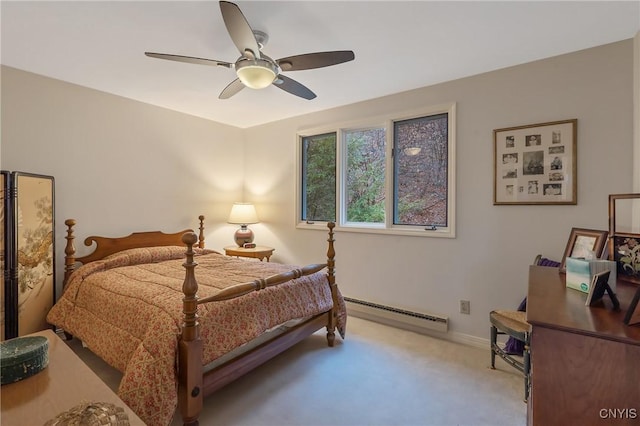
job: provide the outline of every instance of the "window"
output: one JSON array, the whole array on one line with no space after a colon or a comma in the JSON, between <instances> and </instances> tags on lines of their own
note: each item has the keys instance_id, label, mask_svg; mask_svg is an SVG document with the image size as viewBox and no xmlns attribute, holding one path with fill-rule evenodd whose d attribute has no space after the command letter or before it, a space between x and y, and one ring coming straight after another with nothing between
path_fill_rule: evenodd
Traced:
<instances>
[{"instance_id":1,"label":"window","mask_svg":"<svg viewBox=\"0 0 640 426\"><path fill-rule=\"evenodd\" d=\"M305 221L312 222L317 220L327 222L336 220L336 132L302 138L302 185L303 189L302 198L302 216Z\"/></svg>"},{"instance_id":2,"label":"window","mask_svg":"<svg viewBox=\"0 0 640 426\"><path fill-rule=\"evenodd\" d=\"M341 230L412 235L455 237L455 193L455 103L405 114L400 117L381 117L364 122L310 130L298 135L299 151L298 205L297 214L298 227L318 227L329 221L334 221Z\"/></svg>"},{"instance_id":3,"label":"window","mask_svg":"<svg viewBox=\"0 0 640 426\"><path fill-rule=\"evenodd\" d=\"M448 166L448 114L438 114L429 116L394 122L394 224L403 225L436 226L447 227L448 178L447 174Z\"/></svg>"},{"instance_id":4,"label":"window","mask_svg":"<svg viewBox=\"0 0 640 426\"><path fill-rule=\"evenodd\" d=\"M386 140L384 127L364 130L347 130L343 131L344 144L346 148L345 186L346 222L373 223L385 224L385 192Z\"/></svg>"}]
</instances>

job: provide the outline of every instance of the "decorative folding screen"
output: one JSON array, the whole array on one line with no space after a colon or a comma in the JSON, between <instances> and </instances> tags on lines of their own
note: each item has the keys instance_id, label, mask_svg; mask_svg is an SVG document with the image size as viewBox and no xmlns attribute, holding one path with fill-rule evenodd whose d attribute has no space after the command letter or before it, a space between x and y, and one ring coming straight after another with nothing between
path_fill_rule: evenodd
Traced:
<instances>
[{"instance_id":1,"label":"decorative folding screen","mask_svg":"<svg viewBox=\"0 0 640 426\"><path fill-rule=\"evenodd\" d=\"M3 340L27 334L47 328L46 315L55 300L55 258L54 177L20 172L1 171L2 195L0 208L2 219L2 250L1 254L4 277L4 285L1 293L3 298L2 304Z\"/></svg>"}]
</instances>

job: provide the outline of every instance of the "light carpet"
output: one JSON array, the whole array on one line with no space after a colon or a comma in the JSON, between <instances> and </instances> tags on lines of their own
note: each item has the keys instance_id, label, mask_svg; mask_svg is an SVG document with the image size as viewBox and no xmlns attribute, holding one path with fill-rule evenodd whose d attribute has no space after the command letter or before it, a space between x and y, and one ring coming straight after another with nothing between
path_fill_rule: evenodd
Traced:
<instances>
[{"instance_id":1,"label":"light carpet","mask_svg":"<svg viewBox=\"0 0 640 426\"><path fill-rule=\"evenodd\" d=\"M205 407L200 419L201 426L217 425L276 426L287 425L326 426L449 426L458 425L481 426L517 426L526 424L526 405L523 401L523 379L519 373L500 359L496 361L496 370L490 370L490 351L394 328L354 317L349 317L346 340L336 339L336 347L328 348L323 330L316 333L264 365L205 399ZM74 339L68 345L115 391L122 375L107 365ZM181 425L180 418L176 415L171 426Z\"/></svg>"}]
</instances>

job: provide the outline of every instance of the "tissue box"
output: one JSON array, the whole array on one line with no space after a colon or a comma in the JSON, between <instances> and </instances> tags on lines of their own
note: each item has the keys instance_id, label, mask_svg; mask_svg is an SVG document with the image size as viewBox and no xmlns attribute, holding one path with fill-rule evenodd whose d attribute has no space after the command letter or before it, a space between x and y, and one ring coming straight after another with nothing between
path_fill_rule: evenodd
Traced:
<instances>
[{"instance_id":1,"label":"tissue box","mask_svg":"<svg viewBox=\"0 0 640 426\"><path fill-rule=\"evenodd\" d=\"M589 292L593 276L598 273L609 270L610 274L608 284L615 293L616 287L616 262L607 260L597 259L589 259L568 257L565 261L566 265L566 287L578 290L585 293Z\"/></svg>"}]
</instances>

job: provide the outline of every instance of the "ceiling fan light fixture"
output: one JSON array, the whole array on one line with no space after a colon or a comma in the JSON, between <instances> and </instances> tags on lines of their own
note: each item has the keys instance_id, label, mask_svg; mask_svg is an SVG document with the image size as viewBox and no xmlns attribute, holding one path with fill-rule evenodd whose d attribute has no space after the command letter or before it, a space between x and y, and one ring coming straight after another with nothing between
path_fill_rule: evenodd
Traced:
<instances>
[{"instance_id":1,"label":"ceiling fan light fixture","mask_svg":"<svg viewBox=\"0 0 640 426\"><path fill-rule=\"evenodd\" d=\"M241 60L236 63L236 72L238 77L246 87L256 89L260 89L268 87L275 80L278 73L276 67L268 61L263 59L256 59L252 60Z\"/></svg>"},{"instance_id":2,"label":"ceiling fan light fixture","mask_svg":"<svg viewBox=\"0 0 640 426\"><path fill-rule=\"evenodd\" d=\"M307 70L331 66L354 60L355 56L352 50L330 51L300 54L274 60L264 54L262 50L269 38L266 33L252 29L239 7L230 1L220 1L220 10L228 33L241 55L234 63L197 57L180 55L149 52L144 52L147 56L155 58L195 64L220 66L236 70L237 77L220 92L218 99L228 99L247 87L254 89L262 89L272 85L286 92L304 99L309 100L316 98L316 94L304 85L291 78L281 74L282 71L292 71Z\"/></svg>"}]
</instances>

